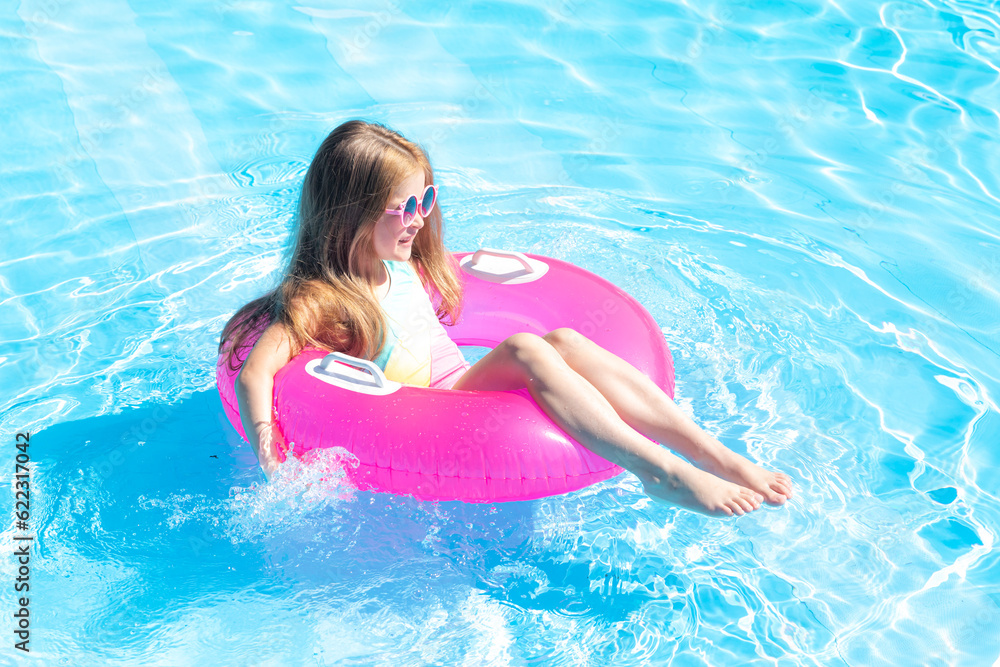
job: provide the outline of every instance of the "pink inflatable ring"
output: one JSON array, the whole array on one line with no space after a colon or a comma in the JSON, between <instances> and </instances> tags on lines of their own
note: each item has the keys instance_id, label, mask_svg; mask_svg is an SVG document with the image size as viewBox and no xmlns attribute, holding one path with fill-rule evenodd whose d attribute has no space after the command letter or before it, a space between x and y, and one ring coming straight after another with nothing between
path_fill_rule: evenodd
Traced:
<instances>
[{"instance_id":1,"label":"pink inflatable ring","mask_svg":"<svg viewBox=\"0 0 1000 667\"><path fill-rule=\"evenodd\" d=\"M387 379L372 362L312 348L303 350L275 375L274 404L279 427L296 458L315 448L343 447L357 457L359 466L344 468L349 481L361 490L407 494L422 500L457 500L476 502L527 500L573 491L617 475L623 470L577 443L543 413L524 388L516 391L470 391L437 389L400 384ZM463 310L459 324L445 328L456 344L494 347L515 332L530 332L540 335L561 327L572 328L634 365L672 397L674 389L672 358L656 322L636 300L603 278L558 259L482 248L475 253L456 253L466 280ZM220 357L216 380L227 417L244 438L234 387L236 375Z\"/></svg>"}]
</instances>

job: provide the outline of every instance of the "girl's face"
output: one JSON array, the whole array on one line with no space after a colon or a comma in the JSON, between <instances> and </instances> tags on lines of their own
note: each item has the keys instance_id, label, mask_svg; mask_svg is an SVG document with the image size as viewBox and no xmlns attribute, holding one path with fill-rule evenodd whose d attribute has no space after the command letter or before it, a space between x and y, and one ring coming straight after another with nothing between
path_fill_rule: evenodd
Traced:
<instances>
[{"instance_id":1,"label":"girl's face","mask_svg":"<svg viewBox=\"0 0 1000 667\"><path fill-rule=\"evenodd\" d=\"M417 212L410 227L403 228L402 216L384 213L376 224L374 235L374 250L379 259L390 261L406 261L410 259L413 240L419 229L423 227L424 221ZM418 170L405 179L393 192L385 208L393 210L404 204L412 194L419 200L425 187L423 170Z\"/></svg>"}]
</instances>

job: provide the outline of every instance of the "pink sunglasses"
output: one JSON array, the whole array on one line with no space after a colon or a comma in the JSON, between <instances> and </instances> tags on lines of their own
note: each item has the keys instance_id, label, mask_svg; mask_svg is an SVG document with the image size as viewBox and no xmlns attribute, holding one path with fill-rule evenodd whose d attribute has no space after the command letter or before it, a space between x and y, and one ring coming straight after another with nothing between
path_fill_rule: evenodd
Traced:
<instances>
[{"instance_id":1,"label":"pink sunglasses","mask_svg":"<svg viewBox=\"0 0 1000 667\"><path fill-rule=\"evenodd\" d=\"M436 202L437 190L436 185L427 185L418 202L416 195L412 195L402 204L396 209L387 209L384 211L388 214L400 215L403 228L411 226L418 211L421 217L426 217L433 209Z\"/></svg>"}]
</instances>

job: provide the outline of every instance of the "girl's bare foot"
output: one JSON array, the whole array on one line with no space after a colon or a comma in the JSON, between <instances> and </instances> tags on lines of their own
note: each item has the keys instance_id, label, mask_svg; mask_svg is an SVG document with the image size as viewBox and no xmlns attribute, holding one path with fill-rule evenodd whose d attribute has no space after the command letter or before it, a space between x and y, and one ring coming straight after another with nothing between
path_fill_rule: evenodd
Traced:
<instances>
[{"instance_id":1,"label":"girl's bare foot","mask_svg":"<svg viewBox=\"0 0 1000 667\"><path fill-rule=\"evenodd\" d=\"M763 498L752 490L724 480L712 474L699 469L677 457L670 455L670 460L658 470L643 470L636 473L642 483L645 493L654 499L677 505L712 516L726 516L741 515L760 507Z\"/></svg>"},{"instance_id":2,"label":"girl's bare foot","mask_svg":"<svg viewBox=\"0 0 1000 667\"><path fill-rule=\"evenodd\" d=\"M705 456L696 462L706 470L722 478L751 489L762 496L767 503L773 505L781 505L792 496L792 482L790 477L784 473L765 470L737 453L730 450L716 440L712 445L704 449Z\"/></svg>"}]
</instances>

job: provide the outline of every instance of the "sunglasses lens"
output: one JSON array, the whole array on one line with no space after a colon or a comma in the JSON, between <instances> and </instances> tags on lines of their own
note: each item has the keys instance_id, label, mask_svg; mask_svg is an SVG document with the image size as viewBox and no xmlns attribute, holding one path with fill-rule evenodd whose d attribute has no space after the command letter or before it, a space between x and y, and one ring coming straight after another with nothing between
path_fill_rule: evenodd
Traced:
<instances>
[{"instance_id":1,"label":"sunglasses lens","mask_svg":"<svg viewBox=\"0 0 1000 667\"><path fill-rule=\"evenodd\" d=\"M430 213L434 205L436 198L436 193L434 189L429 187L425 190L421 204L421 215L425 216Z\"/></svg>"},{"instance_id":2,"label":"sunglasses lens","mask_svg":"<svg viewBox=\"0 0 1000 667\"><path fill-rule=\"evenodd\" d=\"M402 217L403 226L409 226L416 214L418 205L416 197L411 195L406 202Z\"/></svg>"}]
</instances>

